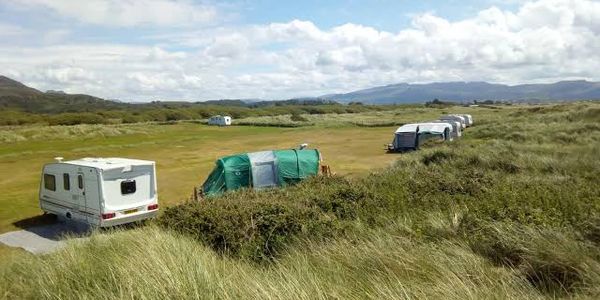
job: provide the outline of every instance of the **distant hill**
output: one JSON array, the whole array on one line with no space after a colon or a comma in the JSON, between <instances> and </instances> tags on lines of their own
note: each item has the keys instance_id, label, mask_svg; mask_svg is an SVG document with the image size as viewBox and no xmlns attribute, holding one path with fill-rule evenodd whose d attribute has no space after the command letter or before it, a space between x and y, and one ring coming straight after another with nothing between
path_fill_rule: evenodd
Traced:
<instances>
[{"instance_id":1,"label":"distant hill","mask_svg":"<svg viewBox=\"0 0 600 300\"><path fill-rule=\"evenodd\" d=\"M19 82L4 76L0 76L0 109L15 109L35 113L82 112L121 108L131 105L102 99L97 97L81 94L67 94L63 92L49 91L45 93L27 86Z\"/></svg>"},{"instance_id":2,"label":"distant hill","mask_svg":"<svg viewBox=\"0 0 600 300\"><path fill-rule=\"evenodd\" d=\"M321 96L320 98L344 102L360 101L365 103L378 104L405 103L421 103L435 99L464 102L478 100L501 100L534 102L555 101L600 100L600 83L584 81L562 81L551 84L528 84L511 86L500 84L492 84L485 82L456 82L421 84L410 84L404 83L371 88L342 94L333 94Z\"/></svg>"},{"instance_id":3,"label":"distant hill","mask_svg":"<svg viewBox=\"0 0 600 300\"><path fill-rule=\"evenodd\" d=\"M18 110L33 113L91 112L108 110L149 109L164 108L168 109L212 106L257 108L294 105L299 106L332 105L341 102L360 102L372 104L413 103L423 103L437 98L444 101L504 100L519 101L556 101L595 100L600 99L600 83L581 81L564 81L552 84L532 84L512 86L482 82L457 82L422 84L408 84L404 83L371 88L344 94L335 94L318 97L307 97L284 100L266 101L259 99L231 99L213 100L198 102L176 101L155 101L144 103L129 103L112 100L107 100L93 96L82 94L68 94L61 91L52 91L42 92L7 77L0 75L0 109Z\"/></svg>"},{"instance_id":4,"label":"distant hill","mask_svg":"<svg viewBox=\"0 0 600 300\"><path fill-rule=\"evenodd\" d=\"M0 109L7 109L18 110L33 113L51 113L49 114L68 112L92 112L104 110L131 109L157 109L164 108L169 109L212 106L233 107L258 108L274 106L305 105L319 105L338 104L330 100L315 98L302 98L285 100L267 101L256 99L233 99L211 100L199 102L177 101L155 101L143 103L127 103L116 100L106 100L93 96L82 94L68 94L62 91L49 90L45 93L27 86L19 82L4 76L0 76Z\"/></svg>"}]
</instances>

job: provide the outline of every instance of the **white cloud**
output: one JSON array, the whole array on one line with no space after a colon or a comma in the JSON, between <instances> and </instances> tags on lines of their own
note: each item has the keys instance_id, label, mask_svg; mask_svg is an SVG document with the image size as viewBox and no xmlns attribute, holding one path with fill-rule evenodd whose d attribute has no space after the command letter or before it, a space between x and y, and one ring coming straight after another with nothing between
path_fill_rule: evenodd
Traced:
<instances>
[{"instance_id":1,"label":"white cloud","mask_svg":"<svg viewBox=\"0 0 600 300\"><path fill-rule=\"evenodd\" d=\"M149 37L154 44L143 46L108 44L91 44L31 47L0 46L0 70L42 89L59 89L88 93L104 97L139 100L174 99L194 100L224 98L280 98L341 92L383 84L402 82L421 82L463 80L482 80L507 83L544 82L580 78L600 81L600 3L586 0L540 0L524 3L517 11L508 11L493 7L482 11L467 19L450 21L430 13L414 16L411 27L397 32L388 32L357 24L347 24L329 29L321 29L310 21L294 20L289 22L247 26L191 29Z\"/></svg>"},{"instance_id":2,"label":"white cloud","mask_svg":"<svg viewBox=\"0 0 600 300\"><path fill-rule=\"evenodd\" d=\"M60 15L76 19L81 22L110 26L122 26L127 27L143 25L170 26L180 26L184 25L188 26L213 21L217 15L216 9L212 6L196 4L187 0L87 0L83 1L63 0L19 0L20 5L46 8Z\"/></svg>"}]
</instances>

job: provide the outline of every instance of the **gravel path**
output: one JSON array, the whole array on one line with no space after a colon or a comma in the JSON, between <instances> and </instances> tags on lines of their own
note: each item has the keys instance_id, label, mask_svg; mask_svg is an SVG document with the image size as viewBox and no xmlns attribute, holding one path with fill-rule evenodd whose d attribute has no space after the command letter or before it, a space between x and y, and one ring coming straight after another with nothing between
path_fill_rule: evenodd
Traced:
<instances>
[{"instance_id":1,"label":"gravel path","mask_svg":"<svg viewBox=\"0 0 600 300\"><path fill-rule=\"evenodd\" d=\"M21 230L0 234L0 243L4 244L11 247L19 247L34 254L43 254L50 253L59 249L64 246L66 239L81 238L85 238L90 231L88 225L71 222L58 222L53 224L33 227Z\"/></svg>"}]
</instances>

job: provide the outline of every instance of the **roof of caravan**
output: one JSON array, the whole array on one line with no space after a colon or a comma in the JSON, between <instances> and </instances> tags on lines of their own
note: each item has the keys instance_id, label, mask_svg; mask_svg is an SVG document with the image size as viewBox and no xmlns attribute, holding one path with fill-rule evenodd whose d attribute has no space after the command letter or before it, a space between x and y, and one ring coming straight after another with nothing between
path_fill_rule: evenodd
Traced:
<instances>
[{"instance_id":1,"label":"roof of caravan","mask_svg":"<svg viewBox=\"0 0 600 300\"><path fill-rule=\"evenodd\" d=\"M445 123L420 123L406 124L400 127L396 130L396 133L403 132L415 132L418 125L420 133L421 132L436 132L443 133L445 129L446 128L450 128L448 129L452 130L452 125L448 123L444 122Z\"/></svg>"},{"instance_id":2,"label":"roof of caravan","mask_svg":"<svg viewBox=\"0 0 600 300\"><path fill-rule=\"evenodd\" d=\"M395 131L396 133L401 132L412 132L416 131L418 124L405 124L400 127Z\"/></svg>"},{"instance_id":3,"label":"roof of caravan","mask_svg":"<svg viewBox=\"0 0 600 300\"><path fill-rule=\"evenodd\" d=\"M95 158L85 157L87 158L76 159L78 160L63 161L62 163L84 166L90 167L98 169L105 170L127 167L128 166L134 166L147 165L154 164L154 161L143 160L123 158L118 158L114 157L108 158Z\"/></svg>"},{"instance_id":4,"label":"roof of caravan","mask_svg":"<svg viewBox=\"0 0 600 300\"><path fill-rule=\"evenodd\" d=\"M448 123L420 123L419 126L419 131L422 132L426 132L443 133L446 128L448 128L452 131L452 125Z\"/></svg>"},{"instance_id":5,"label":"roof of caravan","mask_svg":"<svg viewBox=\"0 0 600 300\"><path fill-rule=\"evenodd\" d=\"M464 116L460 115L450 114L452 115L444 115L439 118L443 120L444 118L449 119L461 119L462 121L466 121Z\"/></svg>"}]
</instances>

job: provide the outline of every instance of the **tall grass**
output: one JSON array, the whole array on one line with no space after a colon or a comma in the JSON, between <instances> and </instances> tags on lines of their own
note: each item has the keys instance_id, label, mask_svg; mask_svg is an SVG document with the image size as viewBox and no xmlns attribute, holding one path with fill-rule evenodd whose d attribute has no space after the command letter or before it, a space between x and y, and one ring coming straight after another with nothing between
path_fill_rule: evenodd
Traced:
<instances>
[{"instance_id":1,"label":"tall grass","mask_svg":"<svg viewBox=\"0 0 600 300\"><path fill-rule=\"evenodd\" d=\"M139 229L95 234L89 242L72 242L65 250L43 257L21 256L0 264L0 286L6 298L274 298L278 299L355 298L533 299L564 297L593 299L600 296L600 155L598 103L581 103L535 107L492 108L485 118L475 115L477 125L466 130L463 138L452 143L427 145L420 151L399 155L394 167L359 178L314 178L290 188L257 192L239 191L198 203L186 203L166 209L155 225Z\"/></svg>"},{"instance_id":2,"label":"tall grass","mask_svg":"<svg viewBox=\"0 0 600 300\"><path fill-rule=\"evenodd\" d=\"M542 294L530 284L518 269L498 268L474 253L463 243L447 241L428 243L407 237L402 224L394 224L383 230L358 230L353 236L325 244L303 241L302 246L290 251L273 265L258 266L246 261L222 257L199 245L192 239L153 227L93 236L89 242L72 244L62 251L52 255L39 257L21 257L0 269L0 285L6 298L99 299L185 299L194 298L249 299L264 298L283 299L356 298L386 299L393 298L434 298L457 299L506 298L541 298Z\"/></svg>"},{"instance_id":3,"label":"tall grass","mask_svg":"<svg viewBox=\"0 0 600 300\"><path fill-rule=\"evenodd\" d=\"M0 127L0 142L7 143L56 139L77 139L103 137L109 137L128 134L140 134L148 133L148 127L142 124L128 125L95 125L81 124L83 125L63 126L10 126Z\"/></svg>"}]
</instances>

